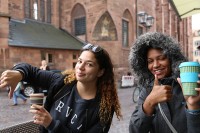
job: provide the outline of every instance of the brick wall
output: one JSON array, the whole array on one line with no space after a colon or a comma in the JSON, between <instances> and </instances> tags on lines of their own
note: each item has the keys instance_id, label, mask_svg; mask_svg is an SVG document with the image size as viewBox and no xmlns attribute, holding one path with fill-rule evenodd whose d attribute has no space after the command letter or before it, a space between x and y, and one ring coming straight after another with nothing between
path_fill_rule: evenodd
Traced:
<instances>
[{"instance_id":1,"label":"brick wall","mask_svg":"<svg viewBox=\"0 0 200 133\"><path fill-rule=\"evenodd\" d=\"M128 61L129 49L132 45L136 38L136 6L139 11L144 11L153 16L155 19L154 25L148 31L157 31L166 33L171 35L175 37L180 41L187 56L191 52L187 52L190 44L193 41L189 40L190 35L190 26L188 26L192 20L179 20L175 13L171 8L167 0L153 0L147 4L147 0L137 0L137 6L136 4L136 0L100 0L75 0L77 1L69 0L52 0L52 12L51 21L53 25L57 28L61 27L66 30L73 34L73 30L72 19L71 15L75 5L80 4L84 9L86 16L87 30L87 34L80 38L84 40L92 43L96 43L100 45L106 49L109 53L111 55L117 76L118 77L125 74L130 70ZM41 65L40 64L40 53L41 49L19 48L12 47L7 50L8 54L8 59L1 58L0 60L4 60L4 68L5 67L9 67L15 62L24 60L37 66ZM117 40L111 41L102 40L98 41L94 40L93 35L94 30L97 23L100 18L107 10L112 19L114 23L117 33ZM23 20L24 18L24 0L11 0L7 1L3 0L0 0L0 12L10 15L12 19ZM55 62L51 67L58 69L70 68L69 64L73 62L69 57L71 58L73 52L64 50L48 50L55 54ZM9 18L3 17L0 16L0 24L5 24L3 27L0 25L0 35L1 47L8 48L8 44L7 43L8 39L9 23ZM129 13L128 21L130 26L129 29L129 47L126 48L122 47L122 20L125 16L125 10L128 15ZM19 53L25 49L26 57ZM0 52L1 55L4 52ZM5 60L9 60L9 63ZM36 62L32 61L36 59ZM34 56L30 55L33 54Z\"/></svg>"}]
</instances>

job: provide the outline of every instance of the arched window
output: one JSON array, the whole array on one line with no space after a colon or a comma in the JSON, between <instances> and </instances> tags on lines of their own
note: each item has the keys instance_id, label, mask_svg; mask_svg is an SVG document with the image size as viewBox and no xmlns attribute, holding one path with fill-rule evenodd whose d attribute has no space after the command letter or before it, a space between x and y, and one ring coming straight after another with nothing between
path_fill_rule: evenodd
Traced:
<instances>
[{"instance_id":1,"label":"arched window","mask_svg":"<svg viewBox=\"0 0 200 133\"><path fill-rule=\"evenodd\" d=\"M36 20L44 22L51 23L51 0L24 0L24 3L25 7L24 5L25 18L33 19Z\"/></svg>"},{"instance_id":2,"label":"arched window","mask_svg":"<svg viewBox=\"0 0 200 133\"><path fill-rule=\"evenodd\" d=\"M95 40L110 41L116 41L117 39L117 31L114 23L113 20L108 12L105 12L100 18L95 26L95 28L93 34L93 39Z\"/></svg>"},{"instance_id":3,"label":"arched window","mask_svg":"<svg viewBox=\"0 0 200 133\"><path fill-rule=\"evenodd\" d=\"M129 30L129 21L128 21L124 19L122 19L122 44L125 48L126 47L128 46L128 42Z\"/></svg>"},{"instance_id":4,"label":"arched window","mask_svg":"<svg viewBox=\"0 0 200 133\"><path fill-rule=\"evenodd\" d=\"M132 32L131 28L132 29L133 29L132 26L132 18L130 12L127 10L125 10L123 15L122 22L122 46L124 47L128 47L129 45L130 40L130 36Z\"/></svg>"},{"instance_id":5,"label":"arched window","mask_svg":"<svg viewBox=\"0 0 200 133\"><path fill-rule=\"evenodd\" d=\"M81 4L76 4L73 9L72 12L72 19L73 31L72 31L74 35L79 36L85 35L86 33L86 14L84 8Z\"/></svg>"},{"instance_id":6,"label":"arched window","mask_svg":"<svg viewBox=\"0 0 200 133\"><path fill-rule=\"evenodd\" d=\"M36 21L38 18L38 5L37 1L34 1L33 6L33 17Z\"/></svg>"}]
</instances>

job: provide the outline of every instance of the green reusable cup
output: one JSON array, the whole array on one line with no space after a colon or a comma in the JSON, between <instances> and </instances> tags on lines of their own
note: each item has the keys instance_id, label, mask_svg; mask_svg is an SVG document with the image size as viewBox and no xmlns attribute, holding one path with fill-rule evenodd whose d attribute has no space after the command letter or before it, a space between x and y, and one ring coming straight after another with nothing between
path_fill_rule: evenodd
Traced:
<instances>
[{"instance_id":1,"label":"green reusable cup","mask_svg":"<svg viewBox=\"0 0 200 133\"><path fill-rule=\"evenodd\" d=\"M197 62L184 62L179 65L180 73L181 82L183 90L183 94L186 96L194 96L198 95L198 92L194 89L198 87L198 86L197 82L199 78L198 79L198 75L200 72L200 64Z\"/></svg>"}]
</instances>

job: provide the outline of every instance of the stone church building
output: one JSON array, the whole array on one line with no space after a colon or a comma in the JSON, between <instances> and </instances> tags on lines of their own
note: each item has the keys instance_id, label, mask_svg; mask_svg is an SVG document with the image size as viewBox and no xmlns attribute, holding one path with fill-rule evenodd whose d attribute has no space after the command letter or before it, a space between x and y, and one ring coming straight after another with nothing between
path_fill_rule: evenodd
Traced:
<instances>
[{"instance_id":1,"label":"stone church building","mask_svg":"<svg viewBox=\"0 0 200 133\"><path fill-rule=\"evenodd\" d=\"M175 10L171 6L168 0L151 0L147 2L146 0L0 0L0 71L11 68L14 63L22 62L26 62L38 67L40 66L41 60L45 59L49 64L51 69L65 70L74 68L77 59L79 55L79 51L83 45L83 44L88 42L99 45L108 50L113 62L115 72L118 78L131 70L129 68L128 57L130 49L137 36L146 32L156 31L168 34L176 38L182 44L182 48L186 56L191 58L190 51L190 44L192 44L191 35L191 18L180 19L177 15ZM138 22L138 12L143 11L154 17L154 22L152 26L148 27Z\"/></svg>"}]
</instances>

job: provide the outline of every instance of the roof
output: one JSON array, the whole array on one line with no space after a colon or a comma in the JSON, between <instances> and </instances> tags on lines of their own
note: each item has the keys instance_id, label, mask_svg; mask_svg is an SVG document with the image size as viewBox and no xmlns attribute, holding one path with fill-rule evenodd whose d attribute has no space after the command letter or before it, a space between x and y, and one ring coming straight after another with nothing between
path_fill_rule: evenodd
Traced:
<instances>
[{"instance_id":1,"label":"roof","mask_svg":"<svg viewBox=\"0 0 200 133\"><path fill-rule=\"evenodd\" d=\"M180 18L183 18L191 16L195 14L200 13L200 0L168 0L173 8L177 11L176 12Z\"/></svg>"},{"instance_id":2,"label":"roof","mask_svg":"<svg viewBox=\"0 0 200 133\"><path fill-rule=\"evenodd\" d=\"M22 22L20 21L12 20L10 21L9 46L27 47L38 48L43 48L58 49L62 49L79 50L81 49L84 43L84 42L73 36L69 33L66 31L55 28L53 25L48 24L39 22L32 20L27 20L27 19Z\"/></svg>"}]
</instances>

